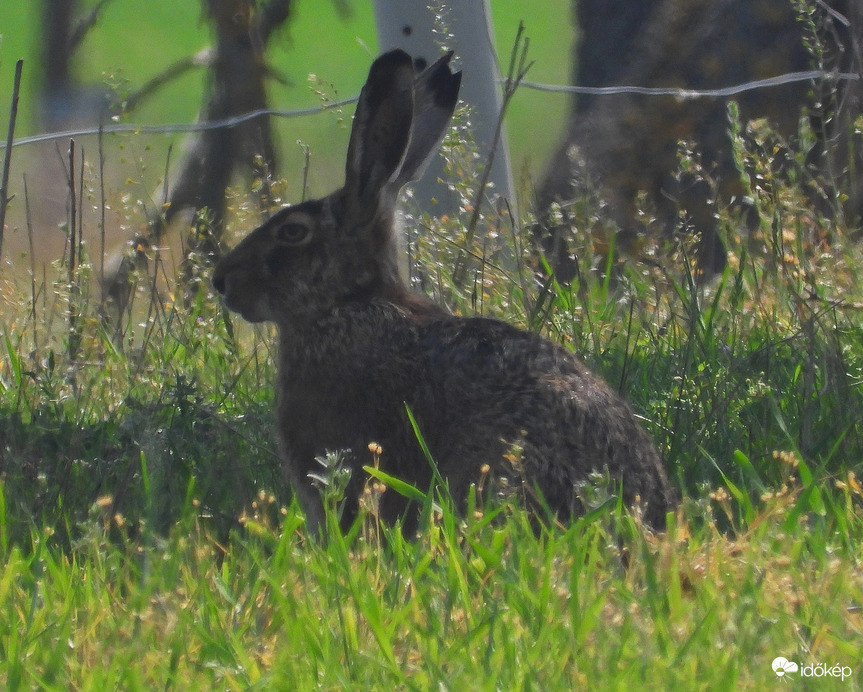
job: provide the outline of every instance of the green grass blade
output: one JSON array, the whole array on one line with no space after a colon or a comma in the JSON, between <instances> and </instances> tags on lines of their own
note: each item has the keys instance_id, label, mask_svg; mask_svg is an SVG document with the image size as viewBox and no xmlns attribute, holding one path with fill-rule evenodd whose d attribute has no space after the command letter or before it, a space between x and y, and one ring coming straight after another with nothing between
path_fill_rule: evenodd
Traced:
<instances>
[{"instance_id":1,"label":"green grass blade","mask_svg":"<svg viewBox=\"0 0 863 692\"><path fill-rule=\"evenodd\" d=\"M371 466L364 466L363 470L371 476L379 480L403 496L411 500L421 503L426 502L427 494L423 492L411 484L406 482L379 469Z\"/></svg>"}]
</instances>

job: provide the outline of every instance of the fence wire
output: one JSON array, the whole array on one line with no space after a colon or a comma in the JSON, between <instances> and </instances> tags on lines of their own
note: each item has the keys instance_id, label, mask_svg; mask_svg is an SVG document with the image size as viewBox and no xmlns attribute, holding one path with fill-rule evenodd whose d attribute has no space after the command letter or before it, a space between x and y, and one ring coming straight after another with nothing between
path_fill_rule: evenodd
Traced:
<instances>
[{"instance_id":1,"label":"fence wire","mask_svg":"<svg viewBox=\"0 0 863 692\"><path fill-rule=\"evenodd\" d=\"M557 92L591 95L632 94L655 96L671 96L684 100L703 98L727 98L749 91L820 79L827 81L847 81L858 80L862 77L855 73L827 72L815 70L811 71L794 72L723 88L698 90L678 88L623 86L597 87L551 85L533 82L522 81L521 85L538 91Z\"/></svg>"},{"instance_id":2,"label":"fence wire","mask_svg":"<svg viewBox=\"0 0 863 692\"><path fill-rule=\"evenodd\" d=\"M861 74L811 70L813 71L794 72L717 89L692 89L630 86L590 87L548 84L522 80L520 86L532 90L545 92L593 95L634 94L648 96L674 97L683 100L729 98L746 92L815 80L822 80L832 82L861 80ZM359 96L306 108L289 110L271 109L260 109L218 120L156 125L148 125L110 122L100 126L40 134L15 139L12 147L91 135L118 133L136 133L159 134L191 133L236 126L259 117L269 116L289 118L313 115L355 103ZM0 142L0 150L5 150L6 142Z\"/></svg>"}]
</instances>

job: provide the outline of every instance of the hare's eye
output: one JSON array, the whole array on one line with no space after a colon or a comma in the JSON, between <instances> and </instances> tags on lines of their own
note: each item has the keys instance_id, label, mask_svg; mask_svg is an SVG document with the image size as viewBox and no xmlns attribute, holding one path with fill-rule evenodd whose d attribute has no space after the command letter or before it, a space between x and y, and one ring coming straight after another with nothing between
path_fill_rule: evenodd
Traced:
<instances>
[{"instance_id":1,"label":"hare's eye","mask_svg":"<svg viewBox=\"0 0 863 692\"><path fill-rule=\"evenodd\" d=\"M307 224L292 222L287 222L280 225L274 229L274 235L277 242L290 245L300 245L304 244L310 240L311 233L311 229Z\"/></svg>"}]
</instances>

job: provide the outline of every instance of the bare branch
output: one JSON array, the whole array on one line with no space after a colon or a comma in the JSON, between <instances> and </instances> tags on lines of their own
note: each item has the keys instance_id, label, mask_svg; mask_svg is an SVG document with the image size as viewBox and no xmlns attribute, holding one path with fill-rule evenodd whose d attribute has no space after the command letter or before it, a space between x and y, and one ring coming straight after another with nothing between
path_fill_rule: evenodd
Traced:
<instances>
[{"instance_id":1,"label":"bare branch","mask_svg":"<svg viewBox=\"0 0 863 692\"><path fill-rule=\"evenodd\" d=\"M121 105L123 111L127 112L133 110L145 99L160 88L173 80L178 78L193 68L212 65L213 52L211 48L206 48L193 55L182 59L169 66L159 74L152 78L139 89L129 95Z\"/></svg>"},{"instance_id":2,"label":"bare branch","mask_svg":"<svg viewBox=\"0 0 863 692\"><path fill-rule=\"evenodd\" d=\"M263 45L266 45L272 34L288 20L292 7L292 0L271 0L260 9L260 13L257 22L257 29L259 37Z\"/></svg>"},{"instance_id":3,"label":"bare branch","mask_svg":"<svg viewBox=\"0 0 863 692\"><path fill-rule=\"evenodd\" d=\"M76 50L90 29L95 25L98 20L100 13L111 0L99 0L87 15L78 21L73 30L69 38L68 50L70 54Z\"/></svg>"},{"instance_id":4,"label":"bare branch","mask_svg":"<svg viewBox=\"0 0 863 692\"><path fill-rule=\"evenodd\" d=\"M16 64L8 130L2 175L0 179L0 258L2 258L2 246L6 209L8 202L8 187L9 171L11 164L11 152L17 113L23 64L23 60L19 59Z\"/></svg>"}]
</instances>

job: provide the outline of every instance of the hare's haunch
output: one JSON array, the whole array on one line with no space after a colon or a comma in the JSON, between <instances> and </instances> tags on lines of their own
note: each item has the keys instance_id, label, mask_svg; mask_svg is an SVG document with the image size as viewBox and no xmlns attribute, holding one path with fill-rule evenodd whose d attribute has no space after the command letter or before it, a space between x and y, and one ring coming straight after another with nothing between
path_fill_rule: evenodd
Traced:
<instances>
[{"instance_id":1,"label":"hare's haunch","mask_svg":"<svg viewBox=\"0 0 863 692\"><path fill-rule=\"evenodd\" d=\"M314 459L329 450L352 450L346 523L354 517L364 481L361 466L372 462L368 446L373 441L382 445L381 468L425 490L433 474L405 412L408 406L453 497L462 501L487 464L493 485L519 489L530 504L541 500L564 520L584 511L578 495L593 471L609 473L628 505L641 501L647 521L660 526L675 498L660 457L626 403L560 345L492 319L454 317L424 298L410 293L400 278L394 224L398 193L405 184L417 178L439 146L457 102L461 73L451 73L448 53L417 77L408 54L396 49L379 57L372 65L354 116L344 187L325 198L283 209L242 241L216 267L213 282L227 306L252 322L273 321L279 328L278 427L285 470L314 530L324 518L321 500L307 474L319 470ZM384 493L380 512L390 522L404 513L405 501L393 491Z\"/></svg>"}]
</instances>

